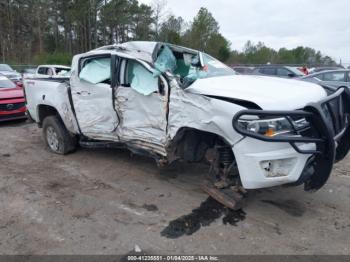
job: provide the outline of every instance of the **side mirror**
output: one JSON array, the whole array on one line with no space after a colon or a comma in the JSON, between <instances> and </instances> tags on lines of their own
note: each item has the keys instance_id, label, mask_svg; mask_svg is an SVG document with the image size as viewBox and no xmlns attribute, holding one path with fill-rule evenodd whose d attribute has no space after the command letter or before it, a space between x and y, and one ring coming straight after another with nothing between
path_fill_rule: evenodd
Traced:
<instances>
[{"instance_id":1,"label":"side mirror","mask_svg":"<svg viewBox=\"0 0 350 262\"><path fill-rule=\"evenodd\" d=\"M297 76L293 73L288 73L288 77L292 77L290 78Z\"/></svg>"}]
</instances>

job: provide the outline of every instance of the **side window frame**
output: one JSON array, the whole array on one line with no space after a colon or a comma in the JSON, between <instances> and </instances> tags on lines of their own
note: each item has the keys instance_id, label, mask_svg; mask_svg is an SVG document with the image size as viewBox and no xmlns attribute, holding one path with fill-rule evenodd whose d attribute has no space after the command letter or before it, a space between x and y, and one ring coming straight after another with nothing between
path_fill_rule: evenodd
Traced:
<instances>
[{"instance_id":1,"label":"side window frame","mask_svg":"<svg viewBox=\"0 0 350 262\"><path fill-rule=\"evenodd\" d=\"M345 72L346 74L346 80L345 78L346 82L350 82L350 71Z\"/></svg>"},{"instance_id":2,"label":"side window frame","mask_svg":"<svg viewBox=\"0 0 350 262\"><path fill-rule=\"evenodd\" d=\"M335 76L333 75L338 74L343 74L343 78L342 80L325 80L323 81L336 82L345 82L346 78L346 72L342 71L343 72L332 72L324 73L324 76L327 74ZM334 77L332 78L334 79Z\"/></svg>"},{"instance_id":3,"label":"side window frame","mask_svg":"<svg viewBox=\"0 0 350 262\"><path fill-rule=\"evenodd\" d=\"M40 67L38 70L38 74L43 75L47 75L47 69L49 68L45 67Z\"/></svg>"},{"instance_id":4,"label":"side window frame","mask_svg":"<svg viewBox=\"0 0 350 262\"><path fill-rule=\"evenodd\" d=\"M87 61L100 58L110 58L111 62L110 60L111 66L110 64L111 71L110 88L114 87L116 82L116 77L115 73L118 66L117 65L117 56L112 54L99 54L95 55L91 55L83 57L80 58L78 62L78 72L77 76L79 80L80 81L81 81L80 76L81 71L83 68L83 63L85 63ZM98 84L89 83L92 85L96 86Z\"/></svg>"},{"instance_id":5,"label":"side window frame","mask_svg":"<svg viewBox=\"0 0 350 262\"><path fill-rule=\"evenodd\" d=\"M262 74L268 76L275 76L277 75L277 71L275 67L265 67L260 69ZM273 72L273 74L268 74L266 73L267 71L265 70L272 70Z\"/></svg>"},{"instance_id":6,"label":"side window frame","mask_svg":"<svg viewBox=\"0 0 350 262\"><path fill-rule=\"evenodd\" d=\"M294 73L290 70L286 68L282 67L278 67L277 69L276 67L276 73L275 71L277 77L278 76L286 76L287 77L291 74L292 74ZM286 72L288 73L286 75L278 74L278 70L282 70Z\"/></svg>"},{"instance_id":7,"label":"side window frame","mask_svg":"<svg viewBox=\"0 0 350 262\"><path fill-rule=\"evenodd\" d=\"M321 74L316 75L315 77L321 80L322 81L324 81L324 74L321 73Z\"/></svg>"},{"instance_id":8,"label":"side window frame","mask_svg":"<svg viewBox=\"0 0 350 262\"><path fill-rule=\"evenodd\" d=\"M132 61L136 63L137 63L143 67L152 75L152 71L151 71L144 65L135 59L125 58L120 58L119 61L118 66L117 77L117 85L120 85L124 87L131 88L133 88L129 84L130 79L127 79L127 74L129 67L129 62ZM165 87L162 86L162 82L167 80L165 79L163 80L161 76L158 76L158 88L156 92L157 93L163 96L165 93ZM122 82L118 80L122 79ZM169 83L165 83L166 86ZM121 65L124 64L123 66Z\"/></svg>"}]
</instances>

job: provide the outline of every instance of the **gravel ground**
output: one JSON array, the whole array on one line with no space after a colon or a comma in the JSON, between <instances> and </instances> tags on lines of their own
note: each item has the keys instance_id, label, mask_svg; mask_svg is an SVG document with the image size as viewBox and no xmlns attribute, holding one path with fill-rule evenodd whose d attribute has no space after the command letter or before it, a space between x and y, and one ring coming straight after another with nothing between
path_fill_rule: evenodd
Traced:
<instances>
[{"instance_id":1,"label":"gravel ground","mask_svg":"<svg viewBox=\"0 0 350 262\"><path fill-rule=\"evenodd\" d=\"M0 123L0 203L1 207L0 220L0 254L126 254L138 246L147 253L178 254L344 254L350 254L350 192L349 157L337 165L327 185L316 193L306 193L300 188L276 188L249 192L243 215L232 225L223 220L224 214L219 213L220 218L207 219L207 223L192 234L173 239L160 235L170 222L182 216L190 214L192 210L208 204L207 197L200 189L199 181L206 171L205 167L198 165L179 165L176 172L161 173L152 159L132 155L126 150L96 150L80 149L76 152L67 156L61 156L50 153L44 146L41 136L41 130L33 124L22 122Z\"/></svg>"}]
</instances>

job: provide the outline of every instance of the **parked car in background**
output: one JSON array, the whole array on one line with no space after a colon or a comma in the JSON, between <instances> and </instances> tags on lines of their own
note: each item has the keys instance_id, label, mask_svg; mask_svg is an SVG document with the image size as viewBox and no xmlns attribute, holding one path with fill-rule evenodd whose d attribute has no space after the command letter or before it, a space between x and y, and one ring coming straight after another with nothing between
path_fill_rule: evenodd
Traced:
<instances>
[{"instance_id":1,"label":"parked car in background","mask_svg":"<svg viewBox=\"0 0 350 262\"><path fill-rule=\"evenodd\" d=\"M342 69L344 70L339 70L323 71L319 73L315 73L301 78L301 80L315 83L326 86L333 87L336 89L340 87L350 87L350 70L346 69Z\"/></svg>"},{"instance_id":2,"label":"parked car in background","mask_svg":"<svg viewBox=\"0 0 350 262\"><path fill-rule=\"evenodd\" d=\"M303 73L295 67L286 66L280 65L267 65L265 66L259 66L254 68L253 73L255 75L259 75L272 76L284 78L296 78L304 76L305 74Z\"/></svg>"},{"instance_id":3,"label":"parked car in background","mask_svg":"<svg viewBox=\"0 0 350 262\"><path fill-rule=\"evenodd\" d=\"M254 68L246 66L232 66L231 68L236 72L240 74L247 75L254 73L253 72Z\"/></svg>"},{"instance_id":4,"label":"parked car in background","mask_svg":"<svg viewBox=\"0 0 350 262\"><path fill-rule=\"evenodd\" d=\"M317 67L310 69L309 73L312 74L319 72L325 71L336 70L340 70L345 68L340 67L330 66L328 67Z\"/></svg>"},{"instance_id":5,"label":"parked car in background","mask_svg":"<svg viewBox=\"0 0 350 262\"><path fill-rule=\"evenodd\" d=\"M308 75L309 73L309 69L305 66L301 67L294 67L303 73L304 75Z\"/></svg>"},{"instance_id":6,"label":"parked car in background","mask_svg":"<svg viewBox=\"0 0 350 262\"><path fill-rule=\"evenodd\" d=\"M17 84L17 85L6 77L4 76L0 76L0 122L5 121L19 119L26 119L26 110L24 93L23 88Z\"/></svg>"},{"instance_id":7,"label":"parked car in background","mask_svg":"<svg viewBox=\"0 0 350 262\"><path fill-rule=\"evenodd\" d=\"M27 69L23 69L21 72L22 74L22 78L24 79L29 78L33 78L35 76L37 68L25 68Z\"/></svg>"},{"instance_id":8,"label":"parked car in background","mask_svg":"<svg viewBox=\"0 0 350 262\"><path fill-rule=\"evenodd\" d=\"M57 77L66 77L67 75L70 71L70 67L61 65L39 65L37 69L34 77L42 78Z\"/></svg>"},{"instance_id":9,"label":"parked car in background","mask_svg":"<svg viewBox=\"0 0 350 262\"><path fill-rule=\"evenodd\" d=\"M6 77L17 84L21 84L22 78L21 74L16 71L13 69L7 64L0 64L0 75L2 75Z\"/></svg>"}]
</instances>

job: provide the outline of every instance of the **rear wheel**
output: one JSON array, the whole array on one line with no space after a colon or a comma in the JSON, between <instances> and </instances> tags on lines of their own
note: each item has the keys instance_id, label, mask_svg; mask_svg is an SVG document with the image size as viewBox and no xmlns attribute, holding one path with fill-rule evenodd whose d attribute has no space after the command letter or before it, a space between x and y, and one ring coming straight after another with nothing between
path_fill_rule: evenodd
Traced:
<instances>
[{"instance_id":1,"label":"rear wheel","mask_svg":"<svg viewBox=\"0 0 350 262\"><path fill-rule=\"evenodd\" d=\"M43 124L43 134L46 144L51 151L57 154L65 155L75 150L77 145L77 141L76 137L69 133L61 120L56 116L49 116L44 119Z\"/></svg>"}]
</instances>

